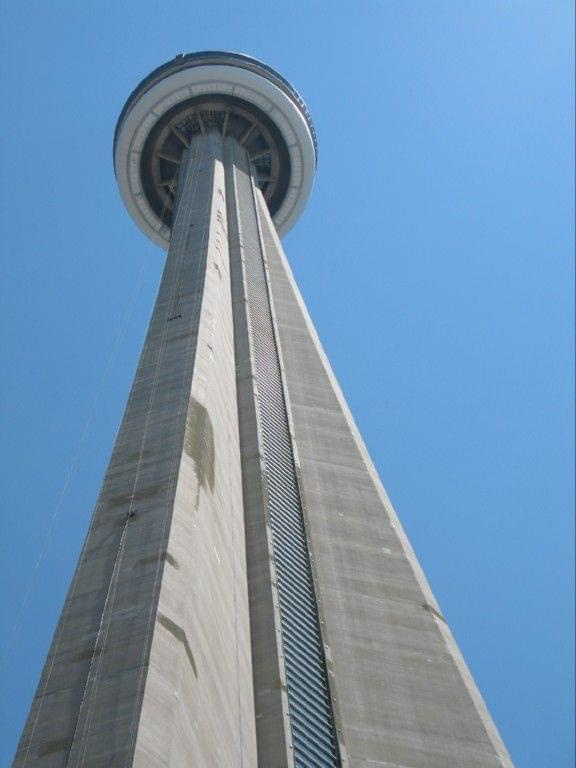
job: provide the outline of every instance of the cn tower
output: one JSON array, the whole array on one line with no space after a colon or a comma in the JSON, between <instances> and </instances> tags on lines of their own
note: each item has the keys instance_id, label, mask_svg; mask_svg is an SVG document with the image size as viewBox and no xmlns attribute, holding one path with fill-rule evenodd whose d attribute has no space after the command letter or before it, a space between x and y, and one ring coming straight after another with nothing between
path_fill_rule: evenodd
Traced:
<instances>
[{"instance_id":1,"label":"cn tower","mask_svg":"<svg viewBox=\"0 0 576 768\"><path fill-rule=\"evenodd\" d=\"M114 135L114 166L121 197L136 225L167 253L163 276L124 416L80 557L17 751L14 765L44 768L185 768L510 768L512 763L383 488L321 346L282 249L280 237L294 225L309 198L317 165L317 140L309 111L294 87L270 67L245 55L213 51L178 56L146 77L126 100Z\"/></svg>"}]
</instances>

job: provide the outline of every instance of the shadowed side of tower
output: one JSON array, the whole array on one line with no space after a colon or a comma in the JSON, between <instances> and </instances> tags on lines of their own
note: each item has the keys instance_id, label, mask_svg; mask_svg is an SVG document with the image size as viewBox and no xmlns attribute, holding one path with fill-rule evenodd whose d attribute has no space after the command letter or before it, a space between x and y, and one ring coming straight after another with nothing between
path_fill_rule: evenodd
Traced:
<instances>
[{"instance_id":1,"label":"shadowed side of tower","mask_svg":"<svg viewBox=\"0 0 576 768\"><path fill-rule=\"evenodd\" d=\"M307 108L293 88L269 67L242 55L210 52L179 57L153 72L133 93L121 114L115 140L115 166L122 197L135 221L155 242L168 247L166 267L125 414L81 556L17 752L15 765L42 768L120 766L220 766L224 768L374 768L474 768L511 767L511 762L377 476L328 363L287 264L278 236L294 223L309 194L315 167L316 141Z\"/></svg>"}]
</instances>

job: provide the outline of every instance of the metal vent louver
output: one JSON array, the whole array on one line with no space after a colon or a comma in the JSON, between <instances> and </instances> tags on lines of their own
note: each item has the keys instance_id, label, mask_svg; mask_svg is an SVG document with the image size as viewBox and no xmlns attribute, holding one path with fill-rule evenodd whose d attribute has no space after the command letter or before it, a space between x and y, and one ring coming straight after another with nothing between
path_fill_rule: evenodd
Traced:
<instances>
[{"instance_id":1,"label":"metal vent louver","mask_svg":"<svg viewBox=\"0 0 576 768\"><path fill-rule=\"evenodd\" d=\"M245 260L250 326L256 369L258 396L257 405L263 444L269 518L273 536L274 561L279 600L284 658L295 765L299 767L333 768L340 764L317 607L288 420L264 266L259 250L248 246L260 243L260 235L252 217L247 215L242 217L244 224ZM239 196L240 205L256 202L254 188L250 189L250 179L242 174L238 184L247 186ZM274 247L263 221L262 239Z\"/></svg>"}]
</instances>

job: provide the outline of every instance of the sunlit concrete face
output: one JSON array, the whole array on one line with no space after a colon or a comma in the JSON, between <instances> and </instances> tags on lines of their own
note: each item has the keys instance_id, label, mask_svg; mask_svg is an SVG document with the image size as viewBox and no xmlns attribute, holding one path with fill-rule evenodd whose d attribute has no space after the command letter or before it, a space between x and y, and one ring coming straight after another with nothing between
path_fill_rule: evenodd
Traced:
<instances>
[{"instance_id":1,"label":"sunlit concrete face","mask_svg":"<svg viewBox=\"0 0 576 768\"><path fill-rule=\"evenodd\" d=\"M511 766L510 759L462 658L370 460L329 365L286 261L269 206L275 190L253 156L263 151L277 152L278 185L284 157L279 138L264 120L251 131L239 110L234 130L228 131L227 104L210 95L170 115L153 136L155 150L173 158L178 137L166 139L174 128L182 135L174 186L170 193L169 246L164 274L126 409L85 544L15 758L15 766L222 766L228 768L322 766L430 768ZM122 118L116 142L116 166L130 160L129 140L121 154ZM158 231L143 217L137 222L154 240L167 223L158 219ZM168 166L139 165L157 183ZM211 62L192 57L193 70L215 65ZM265 79L266 70L256 63L251 73ZM244 56L226 65L248 66ZM194 71L195 84L207 73Z\"/></svg>"}]
</instances>

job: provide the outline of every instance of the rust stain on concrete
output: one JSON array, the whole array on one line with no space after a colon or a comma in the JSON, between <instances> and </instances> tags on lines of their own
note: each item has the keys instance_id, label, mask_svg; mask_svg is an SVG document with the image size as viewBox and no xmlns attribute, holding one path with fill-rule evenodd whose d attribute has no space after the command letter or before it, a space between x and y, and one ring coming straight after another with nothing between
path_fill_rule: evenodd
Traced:
<instances>
[{"instance_id":1,"label":"rust stain on concrete","mask_svg":"<svg viewBox=\"0 0 576 768\"><path fill-rule=\"evenodd\" d=\"M158 612L157 617L158 622L178 640L183 644L187 656L195 676L198 676L196 664L184 629L177 624L171 619L160 612Z\"/></svg>"},{"instance_id":2,"label":"rust stain on concrete","mask_svg":"<svg viewBox=\"0 0 576 768\"><path fill-rule=\"evenodd\" d=\"M208 413L205 407L194 398L191 398L187 415L184 445L185 453L194 460L197 476L201 487L205 489L208 487L212 491L214 487L215 461L215 453L213 427Z\"/></svg>"},{"instance_id":3,"label":"rust stain on concrete","mask_svg":"<svg viewBox=\"0 0 576 768\"><path fill-rule=\"evenodd\" d=\"M67 737L49 741L39 748L38 757L45 757L63 751L70 751L72 744L72 737Z\"/></svg>"},{"instance_id":4,"label":"rust stain on concrete","mask_svg":"<svg viewBox=\"0 0 576 768\"><path fill-rule=\"evenodd\" d=\"M167 551L165 551L157 555L153 555L141 558L134 563L134 566L144 565L146 564L155 563L159 561L164 560L174 567L175 569L179 569L180 565L176 559L172 554Z\"/></svg>"},{"instance_id":5,"label":"rust stain on concrete","mask_svg":"<svg viewBox=\"0 0 576 768\"><path fill-rule=\"evenodd\" d=\"M431 613L440 620L445 623L447 623L445 619L439 611L431 605L427 603L421 604L424 609Z\"/></svg>"}]
</instances>

